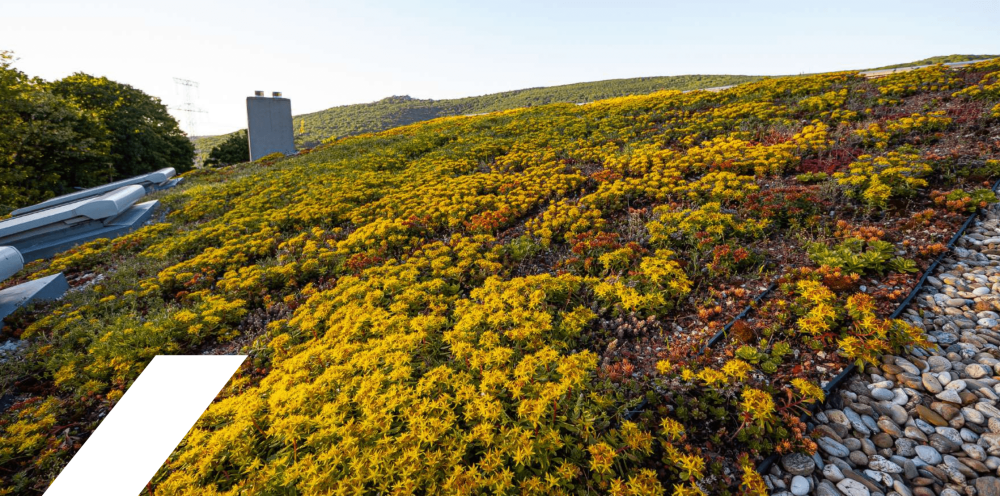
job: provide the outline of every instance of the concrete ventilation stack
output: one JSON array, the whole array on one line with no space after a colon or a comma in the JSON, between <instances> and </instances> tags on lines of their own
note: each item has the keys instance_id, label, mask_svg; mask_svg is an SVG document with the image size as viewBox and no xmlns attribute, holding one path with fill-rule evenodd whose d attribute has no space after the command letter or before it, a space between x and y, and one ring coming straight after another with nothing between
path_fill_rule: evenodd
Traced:
<instances>
[{"instance_id":1,"label":"concrete ventilation stack","mask_svg":"<svg viewBox=\"0 0 1000 496\"><path fill-rule=\"evenodd\" d=\"M251 162L273 153L279 152L285 155L291 155L296 153L294 141L292 117L290 100L282 97L281 92L272 92L272 98L264 97L264 91L255 91L255 95L247 98L248 134Z\"/></svg>"}]
</instances>

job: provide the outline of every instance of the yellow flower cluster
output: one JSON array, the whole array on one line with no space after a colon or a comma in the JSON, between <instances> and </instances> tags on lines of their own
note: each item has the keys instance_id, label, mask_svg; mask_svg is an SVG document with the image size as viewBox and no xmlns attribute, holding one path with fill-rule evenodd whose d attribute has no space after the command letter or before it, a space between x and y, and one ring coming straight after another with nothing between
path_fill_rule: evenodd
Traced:
<instances>
[{"instance_id":1,"label":"yellow flower cluster","mask_svg":"<svg viewBox=\"0 0 1000 496\"><path fill-rule=\"evenodd\" d=\"M800 395L808 402L817 402L822 403L825 398L825 393L822 388L802 378L793 378L790 383L799 391Z\"/></svg>"},{"instance_id":2,"label":"yellow flower cluster","mask_svg":"<svg viewBox=\"0 0 1000 496\"><path fill-rule=\"evenodd\" d=\"M624 311L648 314L670 310L676 301L686 296L691 291L692 283L678 263L673 260L674 252L666 249L657 249L653 255L644 257L640 263L638 272L633 276L611 276L594 286L594 295L611 305L617 305Z\"/></svg>"},{"instance_id":3,"label":"yellow flower cluster","mask_svg":"<svg viewBox=\"0 0 1000 496\"><path fill-rule=\"evenodd\" d=\"M598 441L593 423L600 415L591 407L580 410L574 390L583 392L597 358L588 352L566 355L559 335L568 340L594 316L585 307L558 310L582 288L582 279L544 275L506 281L487 276L469 298L459 299L450 285L482 265L481 278L500 267L480 263L486 238L456 238L448 244L430 245L401 263L367 269L361 277L343 278L336 288L314 294L289 324L320 337L299 345L282 338L271 345L282 351L275 363L277 370L248 392L219 402L208 412L206 425L191 434L199 448L186 452L176 463L204 469L171 476L162 487L175 489L216 472L215 457L223 456L234 436L248 436L242 443L251 457L259 443L278 443L285 455L270 461L247 459L239 463L255 463L259 469L244 482L254 488L279 472L295 475L297 487L309 492L365 487L400 488L437 488L443 491L487 489L503 491L535 484L529 475L516 475L511 468L546 466L565 456L565 424L592 434L591 467L598 472L609 470L614 454ZM569 485L585 460L581 458L550 474L545 483L552 491ZM640 450L645 450L642 431L634 426L623 434ZM445 315L453 304L456 324L447 331ZM471 465L464 462L468 452L482 453L481 460ZM231 419L226 429L211 428L214 419ZM437 358L441 344L447 346L446 361ZM308 407L322 397L321 410ZM356 412L359 422L344 422Z\"/></svg>"},{"instance_id":4,"label":"yellow flower cluster","mask_svg":"<svg viewBox=\"0 0 1000 496\"><path fill-rule=\"evenodd\" d=\"M661 424L661 432L665 438L671 441L679 441L683 438L685 431L683 424L669 417L663 417Z\"/></svg>"},{"instance_id":5,"label":"yellow flower cluster","mask_svg":"<svg viewBox=\"0 0 1000 496\"><path fill-rule=\"evenodd\" d=\"M569 241L576 235L594 229L600 229L605 222L601 217L601 211L565 200L560 200L545 211L541 217L529 221L526 226L528 232L538 237L542 245L546 247L550 246L554 239L558 241Z\"/></svg>"},{"instance_id":6,"label":"yellow flower cluster","mask_svg":"<svg viewBox=\"0 0 1000 496\"><path fill-rule=\"evenodd\" d=\"M910 116L888 121L884 124L872 123L866 128L855 130L855 135L861 138L866 145L873 145L878 149L885 149L893 138L919 131L924 132L945 129L952 120L944 115L944 111L936 111L925 114L914 113Z\"/></svg>"},{"instance_id":7,"label":"yellow flower cluster","mask_svg":"<svg viewBox=\"0 0 1000 496\"><path fill-rule=\"evenodd\" d=\"M805 109L813 111L822 111L830 109L839 108L843 106L847 99L849 92L846 87L838 91L831 91L818 95L804 98L798 101L798 105Z\"/></svg>"},{"instance_id":8,"label":"yellow flower cluster","mask_svg":"<svg viewBox=\"0 0 1000 496\"><path fill-rule=\"evenodd\" d=\"M776 406L772 397L769 393L755 388L745 388L741 395L742 400L741 405L742 411L746 414L759 426L764 426L775 419Z\"/></svg>"},{"instance_id":9,"label":"yellow flower cluster","mask_svg":"<svg viewBox=\"0 0 1000 496\"><path fill-rule=\"evenodd\" d=\"M843 108L848 98L850 93L847 88L843 88L838 91L830 91L822 94L801 99L798 103L799 107L806 110L814 112L819 112L819 116L832 122L847 123L857 118L859 113Z\"/></svg>"},{"instance_id":10,"label":"yellow flower cluster","mask_svg":"<svg viewBox=\"0 0 1000 496\"><path fill-rule=\"evenodd\" d=\"M702 198L708 201L724 202L737 201L741 200L749 194L760 189L755 183L755 177L742 175L724 171L709 172L690 185L688 196L695 199Z\"/></svg>"},{"instance_id":11,"label":"yellow flower cluster","mask_svg":"<svg viewBox=\"0 0 1000 496\"><path fill-rule=\"evenodd\" d=\"M976 99L983 99L1000 97L1000 63L994 60L975 64L973 65L972 70L983 71L988 71L977 84L969 86L952 94L953 98L963 96Z\"/></svg>"},{"instance_id":12,"label":"yellow flower cluster","mask_svg":"<svg viewBox=\"0 0 1000 496\"><path fill-rule=\"evenodd\" d=\"M809 309L805 315L798 320L797 325L799 330L813 337L817 337L830 330L836 319L837 315L835 305L836 295L821 282L805 279L797 282L797 289L800 295L806 302Z\"/></svg>"},{"instance_id":13,"label":"yellow flower cluster","mask_svg":"<svg viewBox=\"0 0 1000 496\"><path fill-rule=\"evenodd\" d=\"M650 235L650 243L659 246L694 246L704 244L715 245L731 237L751 239L760 235L769 224L767 219L756 220L752 219L740 220L733 214L723 213L721 204L717 202L709 202L696 209L685 209L675 211L666 206L657 207L653 213L659 217L646 225Z\"/></svg>"},{"instance_id":14,"label":"yellow flower cluster","mask_svg":"<svg viewBox=\"0 0 1000 496\"><path fill-rule=\"evenodd\" d=\"M827 149L830 145L828 138L829 126L821 121L814 121L786 140L772 145L763 145L735 136L739 133L719 137L703 142L699 145L689 149L687 153L676 161L676 165L681 171L723 170L745 174L753 173L759 176L782 173L797 164L802 155Z\"/></svg>"},{"instance_id":15,"label":"yellow flower cluster","mask_svg":"<svg viewBox=\"0 0 1000 496\"><path fill-rule=\"evenodd\" d=\"M29 363L51 393L37 396L0 417L0 481L43 480L73 454L53 428L76 422L79 412L111 407L154 355L211 351L237 337L251 357L153 480L158 494L306 493L327 494L389 493L656 494L701 494L725 491L699 447L723 431L758 428L761 437L786 413L773 396L792 387L802 402L821 400L821 389L799 378L765 387L760 353L696 365L662 324L687 321L675 308L714 299L714 266L729 263L744 283L764 235L787 236L794 230L774 212L813 219L817 186L788 185L788 174L839 153L858 117L852 110L866 83L853 72L762 80L720 92L665 92L609 99L585 105L554 104L474 116L439 119L378 133L329 140L311 153L192 173L183 186L162 195L166 220L114 240L98 240L26 269L25 274L103 275L107 277L24 319ZM796 323L800 338L828 335L838 322L851 321L839 344L851 359L868 360L918 334L898 323L879 321L860 296L839 307L824 286L803 282L794 288L807 305ZM880 156L863 155L835 178L849 195L875 208L924 186L931 167L914 154L891 151ZM608 342L613 320L649 319L665 347L624 367ZM959 86L948 71L933 69L899 74L875 82L886 98ZM931 112L866 128L877 141L948 125L947 117ZM661 404L636 416L623 416L624 402L654 391L650 383L673 391L656 399L667 403L688 394L697 405ZM668 462L667 476L648 470L658 439ZM617 366L630 383L620 389L608 371ZM759 490L759 480L743 469L744 488ZM704 432L704 412L717 432Z\"/></svg>"},{"instance_id":16,"label":"yellow flower cluster","mask_svg":"<svg viewBox=\"0 0 1000 496\"><path fill-rule=\"evenodd\" d=\"M931 345L922 330L900 319L890 320L879 319L875 314L875 306L870 295L861 293L850 296L844 306L854 322L849 334L838 341L843 356L855 361L860 366L864 364L878 364L882 354L909 347L926 347Z\"/></svg>"},{"instance_id":17,"label":"yellow flower cluster","mask_svg":"<svg viewBox=\"0 0 1000 496\"><path fill-rule=\"evenodd\" d=\"M57 455L56 451L49 446L46 434L58 425L58 414L61 406L59 400L51 397L43 401L12 404L13 422L4 426L5 438L15 442L0 444L0 462L6 462L22 456L39 456L38 462L44 466L52 463Z\"/></svg>"},{"instance_id":18,"label":"yellow flower cluster","mask_svg":"<svg viewBox=\"0 0 1000 496\"><path fill-rule=\"evenodd\" d=\"M732 359L725 364L722 371L726 376L738 381L743 381L746 379L748 374L752 369L750 365L742 360L738 359Z\"/></svg>"},{"instance_id":19,"label":"yellow flower cluster","mask_svg":"<svg viewBox=\"0 0 1000 496\"><path fill-rule=\"evenodd\" d=\"M904 72L899 72L874 80L880 94L890 96L908 96L923 91L945 91L953 88L962 82L949 69L942 65L938 65Z\"/></svg>"},{"instance_id":20,"label":"yellow flower cluster","mask_svg":"<svg viewBox=\"0 0 1000 496\"><path fill-rule=\"evenodd\" d=\"M840 172L833 174L839 185L844 186L847 195L861 200L871 208L885 209L890 197L911 195L919 188L927 186L927 181L922 178L932 171L931 167L917 155L912 153L902 153L893 151L885 155L874 157L870 155L859 156L856 161L850 164L848 172Z\"/></svg>"},{"instance_id":21,"label":"yellow flower cluster","mask_svg":"<svg viewBox=\"0 0 1000 496\"><path fill-rule=\"evenodd\" d=\"M740 455L739 461L739 465L742 475L741 489L749 496L765 496L769 494L766 483L761 475L757 472L756 468L747 455Z\"/></svg>"}]
</instances>

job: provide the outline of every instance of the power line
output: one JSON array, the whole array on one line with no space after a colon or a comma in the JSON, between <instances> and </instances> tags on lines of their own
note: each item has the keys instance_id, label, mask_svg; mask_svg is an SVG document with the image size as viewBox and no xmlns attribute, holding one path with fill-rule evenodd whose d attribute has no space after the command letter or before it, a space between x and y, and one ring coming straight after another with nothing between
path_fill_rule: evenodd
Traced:
<instances>
[{"instance_id":1,"label":"power line","mask_svg":"<svg viewBox=\"0 0 1000 496\"><path fill-rule=\"evenodd\" d=\"M203 114L209 113L204 110L198 105L199 94L199 83L195 81L174 77L175 91L181 102L170 109L179 112L184 129L189 136L198 136L199 126Z\"/></svg>"}]
</instances>

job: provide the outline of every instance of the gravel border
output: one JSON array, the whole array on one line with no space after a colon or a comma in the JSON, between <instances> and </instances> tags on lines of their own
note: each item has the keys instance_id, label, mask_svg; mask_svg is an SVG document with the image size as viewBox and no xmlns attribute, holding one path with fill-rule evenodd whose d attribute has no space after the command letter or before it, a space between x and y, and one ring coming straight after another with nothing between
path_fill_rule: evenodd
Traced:
<instances>
[{"instance_id":1,"label":"gravel border","mask_svg":"<svg viewBox=\"0 0 1000 496\"><path fill-rule=\"evenodd\" d=\"M899 317L925 330L935 349L915 349L901 356L885 355L881 367L868 367L861 373L851 375L830 394L827 403L808 423L817 438L819 451L813 456L798 453L786 455L766 470L765 481L774 495L943 495L1000 495L1000 375L1000 204L994 204L961 236L912 300L895 312Z\"/></svg>"}]
</instances>

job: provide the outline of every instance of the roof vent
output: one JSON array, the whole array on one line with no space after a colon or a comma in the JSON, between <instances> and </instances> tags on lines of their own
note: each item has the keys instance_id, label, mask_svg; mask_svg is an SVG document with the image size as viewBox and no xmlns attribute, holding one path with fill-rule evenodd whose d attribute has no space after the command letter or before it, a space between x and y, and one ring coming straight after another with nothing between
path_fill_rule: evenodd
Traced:
<instances>
[{"instance_id":1,"label":"roof vent","mask_svg":"<svg viewBox=\"0 0 1000 496\"><path fill-rule=\"evenodd\" d=\"M254 94L257 97L263 97L264 95L264 91L255 91Z\"/></svg>"},{"instance_id":2,"label":"roof vent","mask_svg":"<svg viewBox=\"0 0 1000 496\"><path fill-rule=\"evenodd\" d=\"M273 98L278 98L282 97L282 93L277 91L271 93Z\"/></svg>"}]
</instances>

